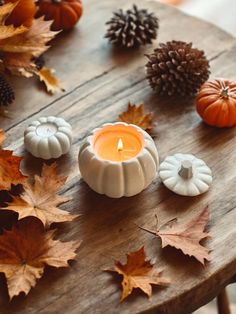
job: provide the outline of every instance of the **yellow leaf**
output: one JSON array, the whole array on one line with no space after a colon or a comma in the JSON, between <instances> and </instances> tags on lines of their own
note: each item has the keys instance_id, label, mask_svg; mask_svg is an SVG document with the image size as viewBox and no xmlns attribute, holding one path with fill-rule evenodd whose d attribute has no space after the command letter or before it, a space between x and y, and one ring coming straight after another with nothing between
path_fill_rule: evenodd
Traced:
<instances>
[{"instance_id":1,"label":"yellow leaf","mask_svg":"<svg viewBox=\"0 0 236 314\"><path fill-rule=\"evenodd\" d=\"M153 128L154 124L153 123L153 114L151 113L145 113L144 108L144 104L138 105L140 106L133 105L130 103L129 102L127 110L119 115L119 121L124 122L131 124L137 125L145 130L149 130Z\"/></svg>"},{"instance_id":2,"label":"yellow leaf","mask_svg":"<svg viewBox=\"0 0 236 314\"><path fill-rule=\"evenodd\" d=\"M46 86L48 92L53 94L58 91L64 91L64 90L60 84L60 83L57 78L53 75L53 70L49 69L45 67L42 68L42 69L37 72L35 72L39 77L40 81L44 82Z\"/></svg>"},{"instance_id":3,"label":"yellow leaf","mask_svg":"<svg viewBox=\"0 0 236 314\"><path fill-rule=\"evenodd\" d=\"M39 56L46 51L50 47L46 45L58 32L54 32L49 29L53 21L44 21L43 17L34 20L30 29L22 34L0 41L0 49L5 52L26 53L30 54L35 57Z\"/></svg>"}]
</instances>

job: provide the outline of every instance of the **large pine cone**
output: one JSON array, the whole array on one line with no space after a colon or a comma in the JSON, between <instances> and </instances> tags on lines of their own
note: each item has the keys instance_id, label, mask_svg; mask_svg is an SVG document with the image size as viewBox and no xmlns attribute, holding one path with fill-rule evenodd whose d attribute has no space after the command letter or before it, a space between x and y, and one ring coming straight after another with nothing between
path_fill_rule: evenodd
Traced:
<instances>
[{"instance_id":1,"label":"large pine cone","mask_svg":"<svg viewBox=\"0 0 236 314\"><path fill-rule=\"evenodd\" d=\"M158 22L158 18L152 13L148 13L146 9L139 10L134 4L133 8L124 12L121 8L119 11L115 12L111 20L106 23L109 27L105 36L107 38L114 44L119 46L123 46L128 48L137 47L150 43L157 37L157 31L159 26Z\"/></svg>"},{"instance_id":2,"label":"large pine cone","mask_svg":"<svg viewBox=\"0 0 236 314\"><path fill-rule=\"evenodd\" d=\"M1 75L0 76L0 106L6 106L10 104L14 101L15 97L13 90L11 86L5 78Z\"/></svg>"},{"instance_id":3,"label":"large pine cone","mask_svg":"<svg viewBox=\"0 0 236 314\"><path fill-rule=\"evenodd\" d=\"M172 95L176 94L181 95L195 95L201 86L208 78L210 73L209 68L209 62L206 58L204 53L205 52L192 47L192 43L187 43L180 41L170 41L172 42L162 43L159 48L155 49L153 53L149 55L146 55L149 60L146 67L147 78L151 87L160 95Z\"/></svg>"}]
</instances>

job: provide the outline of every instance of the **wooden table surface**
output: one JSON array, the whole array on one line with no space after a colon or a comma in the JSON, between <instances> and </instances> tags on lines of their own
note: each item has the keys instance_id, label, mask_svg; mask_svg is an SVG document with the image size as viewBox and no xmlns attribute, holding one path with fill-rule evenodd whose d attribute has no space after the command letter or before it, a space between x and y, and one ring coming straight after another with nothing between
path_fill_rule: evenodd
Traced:
<instances>
[{"instance_id":1,"label":"wooden table surface","mask_svg":"<svg viewBox=\"0 0 236 314\"><path fill-rule=\"evenodd\" d=\"M103 37L105 30L105 22L118 7L126 7L132 3L126 0L115 1L107 0L90 0L85 2L85 13L78 27L71 32L59 37L46 56L48 65L55 68L65 87L67 92L50 97L34 81L25 79L12 79L16 92L16 102L11 107L12 119L0 117L0 126L7 131L7 147L26 156L23 168L33 173L38 172L43 162L25 153L23 145L23 131L30 121L42 116L57 115L62 117L72 124L74 131L73 149L69 155L58 160L62 172L69 174L69 180L63 191L74 199L63 207L74 214L83 214L77 221L60 225L59 229L63 239L82 239L83 243L78 252L77 262L72 262L69 269L47 269L44 276L26 297L20 296L8 304L6 286L2 275L0 282L0 313L36 314L121 313L168 313L172 314L189 313L212 299L231 279L236 273L236 200L235 196L236 176L236 145L235 128L227 129L217 129L209 127L202 123L195 111L193 99L158 99L149 86L145 78L144 66L146 62L144 54L151 51L156 45L129 52L113 49ZM128 101L138 103L144 102L148 110L152 110L158 123L156 143L162 161L167 155L179 152L192 153L206 161L213 170L214 182L209 192L199 197L188 198L175 195L164 187L158 178L142 193L132 198L112 199L94 193L80 178L77 161L79 146L90 130L106 122L115 121L119 113L126 108ZM158 3L134 1L156 12L160 20L159 42L175 39L179 40L192 41L196 47L205 50L211 65L212 77L225 77L236 80L236 41L230 35L210 24L186 15L175 9ZM175 249L160 250L160 241L138 229L136 224L150 227L154 226L154 216L157 211L163 221L169 220L177 215L185 220L208 204L211 212L209 227L212 238L204 243L212 250L212 261L204 267L193 259L184 256ZM137 291L123 303L119 302L121 292L119 281L108 273L102 272L103 268L112 267L114 259L122 260L129 251L138 249L145 244L149 256L156 259L159 266L165 268L164 274L172 279L172 284L167 288L155 288L151 300Z\"/></svg>"}]
</instances>

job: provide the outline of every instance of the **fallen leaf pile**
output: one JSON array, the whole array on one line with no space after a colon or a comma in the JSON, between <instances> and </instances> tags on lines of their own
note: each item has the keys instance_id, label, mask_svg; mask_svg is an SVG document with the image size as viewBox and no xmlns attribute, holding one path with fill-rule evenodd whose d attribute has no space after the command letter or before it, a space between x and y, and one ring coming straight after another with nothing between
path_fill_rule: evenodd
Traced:
<instances>
[{"instance_id":1,"label":"fallen leaf pile","mask_svg":"<svg viewBox=\"0 0 236 314\"><path fill-rule=\"evenodd\" d=\"M128 105L127 111L124 112L119 115L119 121L128 123L129 124L133 124L138 126L145 130L151 130L154 126L153 118L153 114L151 113L145 113L144 106L144 104L137 106L130 103Z\"/></svg>"},{"instance_id":2,"label":"fallen leaf pile","mask_svg":"<svg viewBox=\"0 0 236 314\"><path fill-rule=\"evenodd\" d=\"M150 260L146 260L146 256L144 246L137 251L127 254L127 263L125 264L120 263L119 261L115 262L115 266L113 270L106 270L109 271L115 272L123 276L122 286L123 290L121 301L122 301L131 294L134 288L138 288L142 290L146 294L150 297L152 294L152 285L166 286L171 282L162 276L162 270L155 269L153 264L151 264Z\"/></svg>"},{"instance_id":3,"label":"fallen leaf pile","mask_svg":"<svg viewBox=\"0 0 236 314\"><path fill-rule=\"evenodd\" d=\"M10 231L5 231L0 237L0 273L4 273L7 281L8 290L10 299L18 295L22 292L26 294L36 285L36 281L43 275L45 265L56 267L64 267L68 266L68 261L74 259L76 255L75 252L79 246L81 241L62 242L58 240L54 240L55 230L47 230L52 223L57 222L72 221L76 216L58 208L60 204L67 202L70 198L57 194L66 183L67 177L61 176L57 174L57 167L56 162L50 166L43 165L41 176L35 175L34 180L23 175L20 170L20 163L23 157L14 156L12 151L0 149L0 190L7 190L11 196L11 189L12 185L21 184L23 188L22 194L17 196L12 196L12 202L6 205L2 210L13 211L18 214L18 222L14 225ZM5 134L3 130L0 130L0 147L5 139Z\"/></svg>"},{"instance_id":4,"label":"fallen leaf pile","mask_svg":"<svg viewBox=\"0 0 236 314\"><path fill-rule=\"evenodd\" d=\"M205 260L210 261L209 250L200 244L200 241L208 237L209 233L204 231L205 228L209 220L209 216L210 216L208 208L206 208L202 211L191 220L189 222L185 223L178 222L177 218L170 221L161 226L157 231L152 231L144 228L140 228L156 236L161 238L162 244L162 248L169 246L179 249L186 255L192 256L197 259L200 263L204 264Z\"/></svg>"},{"instance_id":5,"label":"fallen leaf pile","mask_svg":"<svg viewBox=\"0 0 236 314\"><path fill-rule=\"evenodd\" d=\"M68 177L57 176L57 167L56 162L50 166L45 165L43 166L41 176L35 175L34 181L33 183L29 180L23 183L24 192L19 196L14 196L12 202L8 204L6 208L1 209L16 211L19 215L19 219L29 216L33 216L39 218L45 226L49 226L53 223L63 222L67 221L71 221L78 216L68 214L69 212L60 209L56 206L67 202L71 199L65 196L58 195L59 190L63 187Z\"/></svg>"},{"instance_id":6,"label":"fallen leaf pile","mask_svg":"<svg viewBox=\"0 0 236 314\"><path fill-rule=\"evenodd\" d=\"M42 69L38 69L34 61L38 57L51 47L47 43L52 40L58 32L50 31L51 21L44 21L44 18L33 19L31 27L26 27L22 25L17 27L13 25L6 25L6 20L8 16L10 16L15 7L19 5L22 0L19 0L18 2L6 4L0 7L0 51L2 52L1 61L1 65L5 71L7 71L14 75L18 75L26 77L31 77L34 75L38 76L45 84L48 92L53 93L59 90L63 90L58 81L53 75L53 71L44 67ZM44 72L44 75L40 74Z\"/></svg>"},{"instance_id":7,"label":"fallen leaf pile","mask_svg":"<svg viewBox=\"0 0 236 314\"><path fill-rule=\"evenodd\" d=\"M31 288L36 285L36 280L43 276L45 265L56 267L68 267L68 260L73 260L76 256L75 252L80 245L79 241L62 242L58 240L54 240L55 230L45 231L43 224L36 218L28 217L21 220L9 231L5 231L3 235L0 236L0 272L4 273L7 280L7 283L10 299L18 295L22 292L28 294Z\"/></svg>"}]
</instances>

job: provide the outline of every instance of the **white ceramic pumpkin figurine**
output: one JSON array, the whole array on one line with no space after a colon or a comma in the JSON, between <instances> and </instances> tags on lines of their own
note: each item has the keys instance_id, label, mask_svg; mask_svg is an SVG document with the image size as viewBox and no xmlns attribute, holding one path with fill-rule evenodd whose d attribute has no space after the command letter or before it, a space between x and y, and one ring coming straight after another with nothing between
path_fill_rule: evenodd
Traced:
<instances>
[{"instance_id":1,"label":"white ceramic pumpkin figurine","mask_svg":"<svg viewBox=\"0 0 236 314\"><path fill-rule=\"evenodd\" d=\"M35 121L31 122L27 128L24 133L24 139L25 147L33 156L44 159L58 158L69 151L71 147L72 141L72 130L71 125L61 118L51 116L49 117L42 117Z\"/></svg>"},{"instance_id":2,"label":"white ceramic pumpkin figurine","mask_svg":"<svg viewBox=\"0 0 236 314\"><path fill-rule=\"evenodd\" d=\"M93 130L91 135L86 139L85 143L81 146L79 154L79 166L81 174L86 183L95 191L100 194L104 194L113 198L118 198L124 196L132 196L138 194L149 185L156 177L159 164L158 153L154 142L148 133L135 125L120 122L112 124L106 124L99 128ZM133 140L130 140L129 144L133 145L136 140L140 148L135 155L127 160L115 161L105 157L101 157L96 149L97 145L97 141L103 140L108 134L112 136L119 136L123 134L131 139L133 136ZM108 153L110 153L109 145L108 147ZM112 138L112 142L114 143L114 138Z\"/></svg>"},{"instance_id":3,"label":"white ceramic pumpkin figurine","mask_svg":"<svg viewBox=\"0 0 236 314\"><path fill-rule=\"evenodd\" d=\"M168 156L161 164L159 173L161 179L165 186L177 194L187 196L196 196L200 194L205 193L209 188L212 182L212 173L210 169L203 160L199 159L194 156L190 154L181 154L179 153L172 156Z\"/></svg>"}]
</instances>

